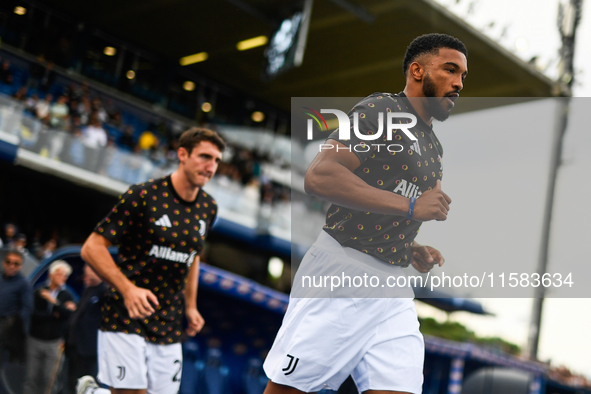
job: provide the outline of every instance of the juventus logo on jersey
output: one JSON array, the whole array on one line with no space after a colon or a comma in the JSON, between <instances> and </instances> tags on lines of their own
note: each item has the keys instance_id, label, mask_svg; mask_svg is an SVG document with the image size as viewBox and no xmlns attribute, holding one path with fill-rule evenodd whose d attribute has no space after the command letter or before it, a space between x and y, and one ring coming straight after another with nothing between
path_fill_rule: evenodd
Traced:
<instances>
[{"instance_id":1,"label":"juventus logo on jersey","mask_svg":"<svg viewBox=\"0 0 591 394\"><path fill-rule=\"evenodd\" d=\"M284 368L281 370L285 372L284 373L285 375L289 375L292 374L297 366L299 359L300 358L294 358L294 356L288 354L286 355L289 359L289 363L286 368ZM293 363L293 368L292 366ZM294 361L295 359L295 363Z\"/></svg>"},{"instance_id":2,"label":"juventus logo on jersey","mask_svg":"<svg viewBox=\"0 0 591 394\"><path fill-rule=\"evenodd\" d=\"M204 220L199 220L199 230L198 230L200 235L203 236L205 235L206 229L206 224Z\"/></svg>"}]
</instances>

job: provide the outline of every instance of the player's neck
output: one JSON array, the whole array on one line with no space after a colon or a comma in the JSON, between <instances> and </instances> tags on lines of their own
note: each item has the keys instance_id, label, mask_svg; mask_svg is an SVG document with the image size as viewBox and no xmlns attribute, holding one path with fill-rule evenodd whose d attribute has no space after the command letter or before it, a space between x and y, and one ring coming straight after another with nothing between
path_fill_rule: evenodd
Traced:
<instances>
[{"instance_id":1,"label":"player's neck","mask_svg":"<svg viewBox=\"0 0 591 394\"><path fill-rule=\"evenodd\" d=\"M427 99L422 93L422 91L412 88L407 85L403 91L415 111L428 126L431 126L433 118L427 111L425 107L426 99Z\"/></svg>"},{"instance_id":2,"label":"player's neck","mask_svg":"<svg viewBox=\"0 0 591 394\"><path fill-rule=\"evenodd\" d=\"M173 173L171 174L171 178L172 186L180 198L186 201L190 202L196 199L200 188L195 186L190 183L185 175L178 169Z\"/></svg>"}]
</instances>

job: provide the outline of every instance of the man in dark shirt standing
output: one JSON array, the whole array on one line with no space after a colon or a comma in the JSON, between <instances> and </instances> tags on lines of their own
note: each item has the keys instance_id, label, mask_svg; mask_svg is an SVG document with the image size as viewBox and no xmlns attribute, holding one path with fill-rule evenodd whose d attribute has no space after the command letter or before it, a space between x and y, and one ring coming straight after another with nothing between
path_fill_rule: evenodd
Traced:
<instances>
[{"instance_id":1,"label":"man in dark shirt standing","mask_svg":"<svg viewBox=\"0 0 591 394\"><path fill-rule=\"evenodd\" d=\"M107 286L98 275L94 272L90 266L86 265L84 267L83 281L86 287L81 297L76 311L71 318L68 332L66 352L68 359L68 384L70 393L75 393L77 379L83 376L88 375L96 377L98 371L97 352L97 337L101 319L101 307Z\"/></svg>"},{"instance_id":2,"label":"man in dark shirt standing","mask_svg":"<svg viewBox=\"0 0 591 394\"><path fill-rule=\"evenodd\" d=\"M25 353L26 333L28 329L33 306L33 301L32 290L28 282L20 273L23 262L23 254L14 249L10 249L6 254L4 258L3 265L4 272L0 277L0 371L8 357L23 362L25 358Z\"/></svg>"},{"instance_id":3,"label":"man in dark shirt standing","mask_svg":"<svg viewBox=\"0 0 591 394\"><path fill-rule=\"evenodd\" d=\"M305 178L305 191L332 203L323 230L302 261L295 278L288 309L281 328L265 361L264 368L270 380L264 394L293 394L318 391L324 388L336 389L351 374L360 392L373 394L422 393L424 346L414 306L412 288L404 286L391 297L385 279L406 277L401 268L412 264L419 272L427 272L436 264L443 265L443 257L437 249L415 243L421 222L446 219L452 201L441 189L443 150L431 127L433 118L445 121L453 107L467 73L467 49L458 39L442 34L429 34L416 38L408 47L402 64L407 86L399 94L375 93L358 102L349 114L350 130L339 130L331 134L308 169ZM331 278L326 291L316 285L314 290L306 290L305 278ZM331 292L335 277L342 282L335 287L340 293ZM385 131L391 120L395 120L396 128ZM364 285L363 278L379 279Z\"/></svg>"},{"instance_id":4,"label":"man in dark shirt standing","mask_svg":"<svg viewBox=\"0 0 591 394\"><path fill-rule=\"evenodd\" d=\"M34 394L45 393L57 371L56 367L59 362L60 356L68 320L76 308L73 294L64 287L72 270L69 264L62 260L57 260L49 266L49 285L34 291L34 309L31 321L31 327L27 347L27 369L24 394Z\"/></svg>"},{"instance_id":5,"label":"man in dark shirt standing","mask_svg":"<svg viewBox=\"0 0 591 394\"><path fill-rule=\"evenodd\" d=\"M215 173L225 147L224 141L214 131L193 127L181 135L177 154L180 162L177 170L169 176L130 187L110 213L100 222L83 246L82 257L110 285L103 304L101 329L98 340L99 380L110 387L113 394L175 394L179 390L182 366L181 336L183 310L188 322L187 335L194 336L205 324L196 306L200 254L207 235L217 216L216 201L202 189ZM79 380L78 393L103 393L90 376ZM112 245L119 245L117 262L113 260L107 248Z\"/></svg>"}]
</instances>

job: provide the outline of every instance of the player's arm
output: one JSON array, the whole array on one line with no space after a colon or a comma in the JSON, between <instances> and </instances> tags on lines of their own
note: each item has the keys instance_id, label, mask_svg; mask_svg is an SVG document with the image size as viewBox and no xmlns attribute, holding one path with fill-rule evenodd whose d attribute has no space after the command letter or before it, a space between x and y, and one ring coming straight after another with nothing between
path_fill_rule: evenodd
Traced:
<instances>
[{"instance_id":1,"label":"player's arm","mask_svg":"<svg viewBox=\"0 0 591 394\"><path fill-rule=\"evenodd\" d=\"M204 324L204 320L197 309L197 293L199 274L200 259L197 254L190 268L186 279L184 296L185 298L185 312L188 324L187 333L190 336L195 336L202 328Z\"/></svg>"},{"instance_id":2,"label":"player's arm","mask_svg":"<svg viewBox=\"0 0 591 394\"><path fill-rule=\"evenodd\" d=\"M305 192L341 206L361 211L384 214L407 216L410 204L410 199L396 194L390 191L382 190L368 184L352 172L361 164L359 158L342 143L329 138L325 143L322 150L315 158L307 170L305 177ZM438 181L436 188L425 192L416 201L413 215L413 219L418 221L439 220L446 220L451 200L446 194L442 192L440 182Z\"/></svg>"},{"instance_id":3,"label":"player's arm","mask_svg":"<svg viewBox=\"0 0 591 394\"><path fill-rule=\"evenodd\" d=\"M140 318L145 318L154 313L154 308L152 304L157 307L159 305L157 297L150 291L136 286L119 270L109 252L107 247L111 246L111 242L100 234L93 232L87 239L82 248L81 255L84 261L90 265L97 273L101 277L119 291L124 298L125 305L131 318L135 319Z\"/></svg>"}]
</instances>

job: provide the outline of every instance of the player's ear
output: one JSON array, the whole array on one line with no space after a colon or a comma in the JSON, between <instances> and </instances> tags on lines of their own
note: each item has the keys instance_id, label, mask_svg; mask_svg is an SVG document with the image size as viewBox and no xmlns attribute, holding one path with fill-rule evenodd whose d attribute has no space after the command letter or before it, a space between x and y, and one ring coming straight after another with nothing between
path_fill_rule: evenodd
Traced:
<instances>
[{"instance_id":1,"label":"player's ear","mask_svg":"<svg viewBox=\"0 0 591 394\"><path fill-rule=\"evenodd\" d=\"M179 161L183 162L187 159L189 155L187 149L183 147L180 147L177 152L177 153L179 160Z\"/></svg>"},{"instance_id":2,"label":"player's ear","mask_svg":"<svg viewBox=\"0 0 591 394\"><path fill-rule=\"evenodd\" d=\"M416 61L411 63L409 67L408 72L412 79L413 79L418 82L422 80L425 71L424 67L418 62Z\"/></svg>"}]
</instances>

